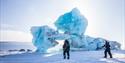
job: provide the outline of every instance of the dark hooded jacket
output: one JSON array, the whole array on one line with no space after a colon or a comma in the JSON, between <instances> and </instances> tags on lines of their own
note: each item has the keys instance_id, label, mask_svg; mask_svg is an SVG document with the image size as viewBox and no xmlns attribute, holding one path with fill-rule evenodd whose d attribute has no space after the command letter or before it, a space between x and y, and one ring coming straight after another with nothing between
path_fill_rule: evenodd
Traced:
<instances>
[{"instance_id":1,"label":"dark hooded jacket","mask_svg":"<svg viewBox=\"0 0 125 63\"><path fill-rule=\"evenodd\" d=\"M110 45L108 41L106 41L105 45L103 47L107 48L105 49L110 49Z\"/></svg>"},{"instance_id":2,"label":"dark hooded jacket","mask_svg":"<svg viewBox=\"0 0 125 63\"><path fill-rule=\"evenodd\" d=\"M68 40L65 40L63 47L63 51L70 51L70 45Z\"/></svg>"}]
</instances>

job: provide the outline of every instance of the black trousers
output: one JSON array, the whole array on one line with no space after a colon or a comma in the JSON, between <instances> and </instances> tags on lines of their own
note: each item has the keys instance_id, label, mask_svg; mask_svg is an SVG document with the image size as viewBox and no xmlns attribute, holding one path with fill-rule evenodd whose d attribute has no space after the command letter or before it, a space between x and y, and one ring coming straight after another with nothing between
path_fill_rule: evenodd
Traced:
<instances>
[{"instance_id":1,"label":"black trousers","mask_svg":"<svg viewBox=\"0 0 125 63\"><path fill-rule=\"evenodd\" d=\"M107 58L107 52L109 55L111 59L112 57L112 55L110 49L106 49L104 52L105 56L103 57Z\"/></svg>"},{"instance_id":2,"label":"black trousers","mask_svg":"<svg viewBox=\"0 0 125 63\"><path fill-rule=\"evenodd\" d=\"M69 51L63 51L63 55L65 60L67 56L67 59L71 58L70 57Z\"/></svg>"}]
</instances>

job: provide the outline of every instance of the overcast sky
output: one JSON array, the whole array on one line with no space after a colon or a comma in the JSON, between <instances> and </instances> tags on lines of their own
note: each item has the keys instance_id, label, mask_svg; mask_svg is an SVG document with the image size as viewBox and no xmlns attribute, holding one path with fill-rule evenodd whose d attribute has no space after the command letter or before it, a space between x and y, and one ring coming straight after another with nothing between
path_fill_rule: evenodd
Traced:
<instances>
[{"instance_id":1,"label":"overcast sky","mask_svg":"<svg viewBox=\"0 0 125 63\"><path fill-rule=\"evenodd\" d=\"M105 38L109 40L117 41L122 44L125 44L125 6L124 0L0 0L0 34L0 39L1 41L5 40L10 41L8 40L15 41L31 42L32 36L30 33L30 28L33 26L49 25L50 26L54 28L55 28L53 24L57 19L59 16L65 13L70 11L74 8L77 7L80 11L88 20L88 25L85 35L88 35L94 37L101 37Z\"/></svg>"}]
</instances>

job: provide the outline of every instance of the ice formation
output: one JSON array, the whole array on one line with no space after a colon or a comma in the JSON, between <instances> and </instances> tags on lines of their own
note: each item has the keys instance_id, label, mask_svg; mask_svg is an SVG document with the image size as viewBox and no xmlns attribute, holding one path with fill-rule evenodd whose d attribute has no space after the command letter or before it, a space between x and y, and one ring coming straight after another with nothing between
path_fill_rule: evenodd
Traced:
<instances>
[{"instance_id":1,"label":"ice formation","mask_svg":"<svg viewBox=\"0 0 125 63\"><path fill-rule=\"evenodd\" d=\"M94 38L89 36L85 36L84 34L87 27L88 21L87 23L87 19L82 15L81 15L80 11L76 8L73 9L73 10L69 12L64 14L65 15L62 15L57 19L55 23L54 23L57 28L57 30L55 30L51 28L48 26L36 26L31 28L31 31L33 36L33 40L32 40L34 45L35 45L37 49L36 52L46 52L47 50L48 49L57 45L59 43L55 41L58 40L63 40L68 39L70 43L71 47L71 50L98 50L104 45L105 41L105 39L99 38ZM120 44L114 41L109 41L111 45L111 49L120 49ZM61 33L59 32L60 30L64 32L65 33Z\"/></svg>"},{"instance_id":2,"label":"ice formation","mask_svg":"<svg viewBox=\"0 0 125 63\"><path fill-rule=\"evenodd\" d=\"M37 49L36 52L41 52L45 53L49 47L50 48L55 46L59 43L55 40L62 40L70 38L69 37L69 35L60 33L57 31L53 29L46 25L44 26L34 26L31 28L31 32L33 36L32 43L33 41L34 47L35 45Z\"/></svg>"},{"instance_id":3,"label":"ice formation","mask_svg":"<svg viewBox=\"0 0 125 63\"><path fill-rule=\"evenodd\" d=\"M85 32L86 28L88 23L87 24L87 19L82 15L81 15L80 11L76 8L73 9L73 10L67 13L65 13L65 14L60 16L55 23L56 26L58 30L64 31L66 33L75 34L80 35Z\"/></svg>"},{"instance_id":4,"label":"ice formation","mask_svg":"<svg viewBox=\"0 0 125 63\"><path fill-rule=\"evenodd\" d=\"M57 34L57 32L49 27L47 26L42 26L38 27L40 26L37 27L35 26L31 28L31 32L33 36L33 37L32 41L35 46L36 46L37 50L37 52L46 52L47 49L51 47L56 45L57 43L53 40L55 39L50 36L53 34Z\"/></svg>"},{"instance_id":5,"label":"ice formation","mask_svg":"<svg viewBox=\"0 0 125 63\"><path fill-rule=\"evenodd\" d=\"M107 39L99 38L94 38L89 36L85 36L85 41L87 42L88 46L87 45L87 50L96 50L105 49L101 47L105 44L105 40ZM110 43L111 49L119 50L121 45L117 42L116 41L112 41L106 40Z\"/></svg>"},{"instance_id":6,"label":"ice formation","mask_svg":"<svg viewBox=\"0 0 125 63\"><path fill-rule=\"evenodd\" d=\"M72 47L75 48L86 47L87 43L85 42L83 37L80 36L83 35L86 29L88 23L86 18L82 15L81 15L80 11L76 8L73 8L75 9L71 9L73 10L69 12L64 14L65 15L62 15L56 20L55 25L56 26L58 30L60 30L64 32L64 34L69 34L70 38L70 40L69 38Z\"/></svg>"}]
</instances>

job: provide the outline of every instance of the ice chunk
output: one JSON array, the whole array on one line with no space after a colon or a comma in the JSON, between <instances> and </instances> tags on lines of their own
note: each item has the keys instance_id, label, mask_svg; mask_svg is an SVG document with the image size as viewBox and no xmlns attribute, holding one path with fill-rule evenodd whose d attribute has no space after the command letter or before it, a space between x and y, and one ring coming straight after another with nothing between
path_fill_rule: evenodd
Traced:
<instances>
[{"instance_id":1,"label":"ice chunk","mask_svg":"<svg viewBox=\"0 0 125 63\"><path fill-rule=\"evenodd\" d=\"M35 26L31 28L31 32L33 36L32 43L33 41L34 47L35 45L37 49L36 52L40 52L45 53L47 50L48 49L57 45L59 43L55 40L64 40L70 38L70 36L66 34L59 33L59 32L47 26Z\"/></svg>"},{"instance_id":2,"label":"ice chunk","mask_svg":"<svg viewBox=\"0 0 125 63\"><path fill-rule=\"evenodd\" d=\"M87 43L85 41L84 43L84 38L81 38L81 35L84 35L86 28L88 23L86 18L82 15L81 15L80 11L76 8L75 8L70 11L71 12L65 13L65 14L60 16L55 23L55 27L56 26L58 30L60 30L64 32L64 34L69 34L70 38L70 43L73 48L79 48L86 47Z\"/></svg>"},{"instance_id":3,"label":"ice chunk","mask_svg":"<svg viewBox=\"0 0 125 63\"><path fill-rule=\"evenodd\" d=\"M51 35L57 34L56 31L47 26L38 26L36 27L32 27L31 30L33 37L32 41L33 43L37 48L37 52L46 52L47 49L55 45L56 44L58 43L54 42L54 38L51 37Z\"/></svg>"},{"instance_id":4,"label":"ice chunk","mask_svg":"<svg viewBox=\"0 0 125 63\"><path fill-rule=\"evenodd\" d=\"M87 24L87 19L82 15L81 15L79 10L76 8L74 8L71 12L65 13L65 14L60 16L55 23L55 27L56 26L58 30L64 31L66 33L67 32L71 34L78 34L79 35L84 34L85 31L88 23Z\"/></svg>"},{"instance_id":5,"label":"ice chunk","mask_svg":"<svg viewBox=\"0 0 125 63\"><path fill-rule=\"evenodd\" d=\"M70 43L71 47L71 51L72 49L79 50L99 50L105 43L105 39L99 38L94 38L89 36L85 36L84 34L88 24L87 19L82 15L81 15L80 11L76 8L73 9L73 10L69 12L64 14L65 15L62 15L57 19L55 23L54 23L57 28L57 30L55 30L47 26L42 26L32 27L31 31L33 36L33 40L32 40L34 45L36 46L37 50L37 52L46 52L47 50L48 49L57 45L59 43L55 41L58 40L63 40L68 39ZM120 45L119 43L110 41L111 45L111 49L120 49ZM62 31L65 33L60 33L57 31Z\"/></svg>"},{"instance_id":6,"label":"ice chunk","mask_svg":"<svg viewBox=\"0 0 125 63\"><path fill-rule=\"evenodd\" d=\"M106 40L108 39L99 38L94 38L89 36L85 36L86 40L85 40L88 44L88 46L86 48L89 50L95 50L104 49L101 47L105 44L105 40ZM119 50L121 46L118 42L114 41L110 41L108 40L108 41L110 44L112 51L114 49L115 50Z\"/></svg>"}]
</instances>

